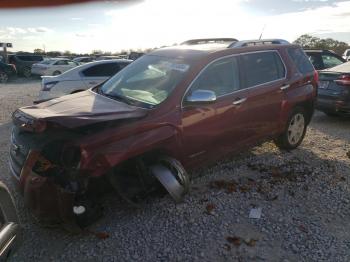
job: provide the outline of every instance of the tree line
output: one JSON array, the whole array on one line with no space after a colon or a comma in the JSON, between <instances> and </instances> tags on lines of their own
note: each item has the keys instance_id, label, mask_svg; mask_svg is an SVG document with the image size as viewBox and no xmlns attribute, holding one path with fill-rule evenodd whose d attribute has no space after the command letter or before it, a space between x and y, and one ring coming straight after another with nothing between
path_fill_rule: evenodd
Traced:
<instances>
[{"instance_id":1,"label":"tree line","mask_svg":"<svg viewBox=\"0 0 350 262\"><path fill-rule=\"evenodd\" d=\"M306 34L303 34L292 43L297 44L306 49L306 48L313 49L319 49L332 50L338 54L341 55L343 54L345 50L350 48L348 43L347 43L330 38L323 39Z\"/></svg>"},{"instance_id":2,"label":"tree line","mask_svg":"<svg viewBox=\"0 0 350 262\"><path fill-rule=\"evenodd\" d=\"M329 38L324 39L306 34L304 34L297 38L293 43L297 44L306 49L319 49L332 50L340 55L344 53L345 50L350 48L349 44L344 42ZM92 55L96 56L105 55L123 55L131 53L131 52L146 53L156 48L138 49L136 50L132 49L126 50L122 50L119 52L114 53L110 52L106 52L99 50L94 50L90 53L86 53L82 54L73 53L67 50L63 52L57 51L52 51L46 52L42 49L38 48L34 50L34 53L39 54L44 54L51 57L60 56L88 56Z\"/></svg>"}]
</instances>

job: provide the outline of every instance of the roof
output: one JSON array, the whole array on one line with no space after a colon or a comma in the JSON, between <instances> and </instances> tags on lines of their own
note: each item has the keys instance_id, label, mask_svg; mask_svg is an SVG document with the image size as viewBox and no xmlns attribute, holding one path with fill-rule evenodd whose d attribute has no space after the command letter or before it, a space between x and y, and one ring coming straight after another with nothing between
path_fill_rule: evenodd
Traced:
<instances>
[{"instance_id":1,"label":"roof","mask_svg":"<svg viewBox=\"0 0 350 262\"><path fill-rule=\"evenodd\" d=\"M320 49L304 49L305 52L309 52L322 53L322 52L329 53L335 53L335 52L331 50L328 50L324 49L326 50Z\"/></svg>"},{"instance_id":2,"label":"roof","mask_svg":"<svg viewBox=\"0 0 350 262\"><path fill-rule=\"evenodd\" d=\"M179 59L190 62L193 60L198 60L206 57L213 56L217 56L217 57L234 54L238 54L248 52L266 50L275 50L287 47L300 47L296 45L288 44L269 44L249 46L243 47L231 48L227 48L227 45L225 45L214 43L215 44L193 45L184 45L169 47L158 49L148 54L167 57L172 58Z\"/></svg>"}]
</instances>

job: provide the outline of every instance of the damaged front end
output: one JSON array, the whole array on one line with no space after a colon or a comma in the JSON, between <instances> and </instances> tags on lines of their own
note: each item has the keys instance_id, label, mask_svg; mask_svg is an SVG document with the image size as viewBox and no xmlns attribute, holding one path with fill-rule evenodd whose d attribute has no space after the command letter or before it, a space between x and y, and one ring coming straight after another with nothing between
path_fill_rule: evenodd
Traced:
<instances>
[{"instance_id":1,"label":"damaged front end","mask_svg":"<svg viewBox=\"0 0 350 262\"><path fill-rule=\"evenodd\" d=\"M179 162L171 158L160 158L152 153L130 159L116 166L108 166L108 162L102 167L98 161L89 165L79 144L79 140L90 135L90 132L82 132L77 128L68 128L53 122L35 119L19 110L14 113L13 118L14 125L11 137L10 160L10 168L14 178L18 181L26 206L30 208L37 219L42 223L48 225L60 224L68 225L71 230L76 224L81 228L90 224L102 215L101 205L96 202L98 195L105 191L104 186L111 186L129 203L137 206L137 200L158 189L161 184L177 202L181 201L189 186L188 176L185 170ZM100 170L109 170L102 175L96 176ZM87 130L95 127L83 127ZM96 170L91 170L92 165Z\"/></svg>"},{"instance_id":2,"label":"damaged front end","mask_svg":"<svg viewBox=\"0 0 350 262\"><path fill-rule=\"evenodd\" d=\"M14 125L11 136L10 161L10 169L13 176L19 183L20 190L24 197L25 204L32 210L36 218L42 223L51 225L54 224L74 224L76 220L74 209L80 201L80 198L85 195L88 188L88 178L79 168L81 154L78 146L74 145L74 141L79 135L67 129L54 124L36 120L18 111L13 116Z\"/></svg>"}]
</instances>

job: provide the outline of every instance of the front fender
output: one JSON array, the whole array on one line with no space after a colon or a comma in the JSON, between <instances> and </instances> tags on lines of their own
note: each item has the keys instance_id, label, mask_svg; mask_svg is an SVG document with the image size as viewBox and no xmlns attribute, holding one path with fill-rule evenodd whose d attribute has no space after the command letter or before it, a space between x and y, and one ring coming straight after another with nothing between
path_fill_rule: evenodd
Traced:
<instances>
[{"instance_id":1,"label":"front fender","mask_svg":"<svg viewBox=\"0 0 350 262\"><path fill-rule=\"evenodd\" d=\"M159 150L167 152L171 156L179 159L181 154L180 147L181 149L180 140L178 137L179 132L176 128L170 125L164 125L156 128L131 135L120 140L105 145L101 148L89 149L82 149L82 154L81 169L86 170L92 176L99 176L104 174L113 167L126 160L150 151Z\"/></svg>"}]
</instances>

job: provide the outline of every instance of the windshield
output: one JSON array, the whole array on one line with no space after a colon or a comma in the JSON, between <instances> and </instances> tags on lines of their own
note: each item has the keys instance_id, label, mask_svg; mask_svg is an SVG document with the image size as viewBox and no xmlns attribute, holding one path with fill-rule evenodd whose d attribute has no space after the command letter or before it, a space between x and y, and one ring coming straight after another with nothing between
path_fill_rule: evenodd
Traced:
<instances>
[{"instance_id":1,"label":"windshield","mask_svg":"<svg viewBox=\"0 0 350 262\"><path fill-rule=\"evenodd\" d=\"M179 60L165 57L149 55L141 58L128 66L102 85L100 92L108 96L123 97L145 103L153 106L161 103L169 96L175 87L184 77L190 66Z\"/></svg>"}]
</instances>

